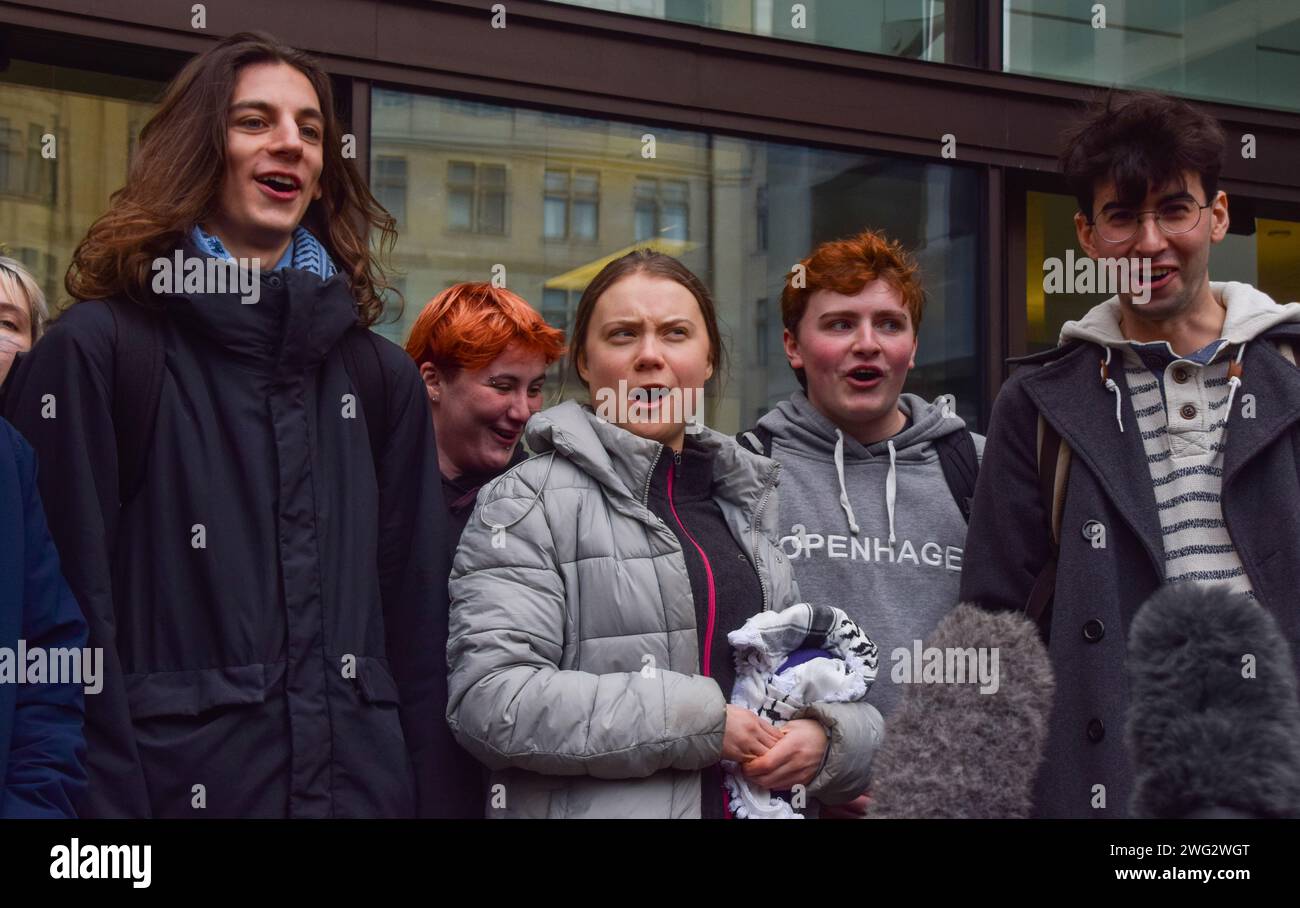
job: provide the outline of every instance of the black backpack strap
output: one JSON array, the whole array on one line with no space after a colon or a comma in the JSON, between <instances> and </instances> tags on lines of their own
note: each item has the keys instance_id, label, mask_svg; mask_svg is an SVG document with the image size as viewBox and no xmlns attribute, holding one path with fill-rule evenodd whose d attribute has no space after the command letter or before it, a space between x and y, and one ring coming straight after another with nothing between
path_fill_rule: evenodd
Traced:
<instances>
[{"instance_id":1,"label":"black backpack strap","mask_svg":"<svg viewBox=\"0 0 1300 908\"><path fill-rule=\"evenodd\" d=\"M734 438L741 446L767 457L771 457L772 445L772 431L760 425L756 425L749 430L738 433Z\"/></svg>"},{"instance_id":2,"label":"black backpack strap","mask_svg":"<svg viewBox=\"0 0 1300 908\"><path fill-rule=\"evenodd\" d=\"M358 326L349 330L340 343L345 367L359 400L366 422L373 463L377 471L385 449L390 432L387 422L387 384L378 347L379 339L367 328Z\"/></svg>"},{"instance_id":3,"label":"black backpack strap","mask_svg":"<svg viewBox=\"0 0 1300 908\"><path fill-rule=\"evenodd\" d=\"M105 300L115 322L114 365L114 388L112 415L117 444L120 506L126 504L137 492L143 480L145 463L150 447L158 411L164 365L161 319L159 314L125 298L116 297Z\"/></svg>"},{"instance_id":4,"label":"black backpack strap","mask_svg":"<svg viewBox=\"0 0 1300 908\"><path fill-rule=\"evenodd\" d=\"M945 479L952 495L967 523L970 521L971 505L975 490L979 467L978 457L973 438L969 430L965 429L939 437L934 443Z\"/></svg>"}]
</instances>

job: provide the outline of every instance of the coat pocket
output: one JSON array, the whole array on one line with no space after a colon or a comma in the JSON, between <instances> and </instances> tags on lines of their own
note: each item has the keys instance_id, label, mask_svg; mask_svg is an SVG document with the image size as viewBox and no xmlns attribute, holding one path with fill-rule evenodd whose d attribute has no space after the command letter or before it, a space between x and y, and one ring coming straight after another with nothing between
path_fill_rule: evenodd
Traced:
<instances>
[{"instance_id":1,"label":"coat pocket","mask_svg":"<svg viewBox=\"0 0 1300 908\"><path fill-rule=\"evenodd\" d=\"M132 717L136 720L164 716L196 716L213 709L225 706L263 704L266 698L265 690L266 670L263 664L216 668L135 674L125 676L126 693Z\"/></svg>"},{"instance_id":2,"label":"coat pocket","mask_svg":"<svg viewBox=\"0 0 1300 908\"><path fill-rule=\"evenodd\" d=\"M254 818L283 817L288 813L291 752L287 731L289 720L283 691L284 662L126 675L124 679L137 752L146 781L153 817L239 817Z\"/></svg>"}]
</instances>

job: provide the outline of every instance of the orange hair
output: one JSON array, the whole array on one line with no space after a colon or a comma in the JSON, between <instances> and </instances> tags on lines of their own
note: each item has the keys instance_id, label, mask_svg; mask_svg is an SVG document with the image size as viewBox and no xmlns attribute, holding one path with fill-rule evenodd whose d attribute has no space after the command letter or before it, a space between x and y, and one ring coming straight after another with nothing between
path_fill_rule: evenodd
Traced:
<instances>
[{"instance_id":1,"label":"orange hair","mask_svg":"<svg viewBox=\"0 0 1300 908\"><path fill-rule=\"evenodd\" d=\"M486 282L455 284L430 300L415 321L405 345L406 351L419 366L431 361L439 370L452 372L462 369L477 369L486 366L513 343L543 356L549 365L565 353L563 332L551 326L522 298L506 289L495 287Z\"/></svg>"},{"instance_id":2,"label":"orange hair","mask_svg":"<svg viewBox=\"0 0 1300 908\"><path fill-rule=\"evenodd\" d=\"M882 280L898 291L909 314L914 333L919 330L925 300L915 261L899 242L888 240L882 232L867 230L853 237L822 243L801 264L805 277L797 288L794 280L800 269L793 269L787 276L780 301L784 327L797 337L797 327L806 310L810 296L817 291L824 290L845 295L854 295L871 281Z\"/></svg>"}]
</instances>

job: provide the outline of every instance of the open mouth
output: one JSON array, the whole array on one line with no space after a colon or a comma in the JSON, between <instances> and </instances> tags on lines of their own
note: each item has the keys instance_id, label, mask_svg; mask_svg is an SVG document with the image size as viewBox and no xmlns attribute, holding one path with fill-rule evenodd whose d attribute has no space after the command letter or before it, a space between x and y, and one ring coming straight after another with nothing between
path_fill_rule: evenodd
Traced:
<instances>
[{"instance_id":1,"label":"open mouth","mask_svg":"<svg viewBox=\"0 0 1300 908\"><path fill-rule=\"evenodd\" d=\"M883 380L883 371L878 368L869 366L861 366L850 370L847 375L850 384L862 388L873 388Z\"/></svg>"},{"instance_id":2,"label":"open mouth","mask_svg":"<svg viewBox=\"0 0 1300 908\"><path fill-rule=\"evenodd\" d=\"M492 434L504 445L513 445L518 439L520 434L519 431L513 431L492 427L491 430Z\"/></svg>"},{"instance_id":3,"label":"open mouth","mask_svg":"<svg viewBox=\"0 0 1300 908\"><path fill-rule=\"evenodd\" d=\"M657 406L666 394L668 390L667 386L662 384L648 384L634 387L632 390L631 403L649 407Z\"/></svg>"},{"instance_id":4,"label":"open mouth","mask_svg":"<svg viewBox=\"0 0 1300 908\"><path fill-rule=\"evenodd\" d=\"M281 174L267 174L254 179L268 196L280 200L290 200L296 198L301 188L300 182L294 176Z\"/></svg>"},{"instance_id":5,"label":"open mouth","mask_svg":"<svg viewBox=\"0 0 1300 908\"><path fill-rule=\"evenodd\" d=\"M1148 289L1152 291L1158 290L1169 284L1178 273L1178 269L1170 266L1153 266L1150 273L1150 284L1142 284L1139 278L1138 286L1143 289Z\"/></svg>"}]
</instances>

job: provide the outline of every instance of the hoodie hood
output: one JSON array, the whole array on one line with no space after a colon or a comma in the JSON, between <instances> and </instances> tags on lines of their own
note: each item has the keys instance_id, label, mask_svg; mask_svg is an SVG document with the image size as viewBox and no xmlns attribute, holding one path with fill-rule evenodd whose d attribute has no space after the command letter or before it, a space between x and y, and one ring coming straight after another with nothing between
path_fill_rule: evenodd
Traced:
<instances>
[{"instance_id":1,"label":"hoodie hood","mask_svg":"<svg viewBox=\"0 0 1300 908\"><path fill-rule=\"evenodd\" d=\"M900 465L932 465L937 458L932 444L935 439L966 429L965 421L955 414L955 402L948 395L929 402L914 394L904 393L898 398L898 408L908 419L907 427L891 438L865 445L845 433L811 404L804 391L799 390L763 417L758 424L779 439L782 448L792 450L796 456L834 464L839 487L839 504L852 534L857 535L861 532L846 486L845 467L857 464L888 463L883 490L889 524L888 533L890 544L895 541L895 518L897 503L897 470Z\"/></svg>"},{"instance_id":2,"label":"hoodie hood","mask_svg":"<svg viewBox=\"0 0 1300 908\"><path fill-rule=\"evenodd\" d=\"M1211 281L1209 285L1212 295L1226 311L1220 339L1237 350L1229 375L1230 393L1227 413L1231 413L1231 401L1241 383L1241 359L1248 344L1279 324L1300 321L1300 302L1279 304L1266 294L1245 283ZM1119 298L1115 296L1094 307L1080 320L1066 322L1061 329L1059 342L1082 341L1097 344L1105 349L1105 359L1101 367L1101 381L1116 398L1116 419L1122 432L1122 397L1118 386L1110 376L1110 364L1113 350L1129 348L1133 343L1124 336L1120 324L1122 311ZM1171 356L1178 355L1164 342Z\"/></svg>"},{"instance_id":3,"label":"hoodie hood","mask_svg":"<svg viewBox=\"0 0 1300 908\"><path fill-rule=\"evenodd\" d=\"M1221 337L1232 345L1240 345L1254 340L1278 324L1289 322L1300 322L1300 302L1280 304L1251 285L1238 282L1213 282L1209 285L1214 298L1227 310ZM1095 343L1104 347L1122 347L1131 342L1124 337L1119 323L1121 312L1119 297L1115 296L1094 307L1081 319L1066 322L1061 329L1060 343L1077 340Z\"/></svg>"}]
</instances>

